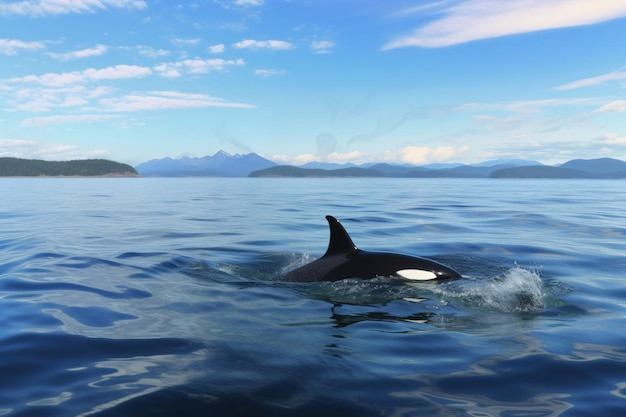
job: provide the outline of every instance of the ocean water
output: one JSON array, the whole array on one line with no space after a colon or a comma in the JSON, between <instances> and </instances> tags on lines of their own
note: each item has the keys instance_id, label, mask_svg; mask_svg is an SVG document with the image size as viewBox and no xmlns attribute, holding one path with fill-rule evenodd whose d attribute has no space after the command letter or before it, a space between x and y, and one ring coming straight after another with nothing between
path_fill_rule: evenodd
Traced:
<instances>
[{"instance_id":1,"label":"ocean water","mask_svg":"<svg viewBox=\"0 0 626 417\"><path fill-rule=\"evenodd\" d=\"M0 416L502 416L616 416L626 412L626 187L624 181L548 180L410 179L3 179L0 187ZM381 277L370 281L350 279L333 283L287 283L275 278L324 254L328 241L327 213L338 217L360 248L428 256L461 272L463 279L436 284Z\"/></svg>"}]
</instances>

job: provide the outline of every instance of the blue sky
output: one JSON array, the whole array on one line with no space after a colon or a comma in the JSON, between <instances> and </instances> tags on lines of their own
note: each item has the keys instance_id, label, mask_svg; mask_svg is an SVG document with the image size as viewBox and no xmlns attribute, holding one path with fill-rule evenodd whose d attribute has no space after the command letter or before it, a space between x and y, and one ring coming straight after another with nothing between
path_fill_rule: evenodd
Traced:
<instances>
[{"instance_id":1,"label":"blue sky","mask_svg":"<svg viewBox=\"0 0 626 417\"><path fill-rule=\"evenodd\" d=\"M314 160L331 162L470 163L502 158L523 158L554 164L577 158L626 157L626 2L622 0L386 0L201 0L180 2L169 0L0 0L0 156L61 160L80 158L107 158L135 165L154 158L210 155L222 149L231 153L255 152L281 163L300 164Z\"/></svg>"}]
</instances>

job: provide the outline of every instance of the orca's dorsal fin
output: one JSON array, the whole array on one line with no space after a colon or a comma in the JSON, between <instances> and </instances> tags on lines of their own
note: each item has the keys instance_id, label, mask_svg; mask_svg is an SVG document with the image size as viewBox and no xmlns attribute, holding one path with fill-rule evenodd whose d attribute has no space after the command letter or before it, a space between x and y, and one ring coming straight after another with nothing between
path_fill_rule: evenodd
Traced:
<instances>
[{"instance_id":1,"label":"orca's dorsal fin","mask_svg":"<svg viewBox=\"0 0 626 417\"><path fill-rule=\"evenodd\" d=\"M328 215L326 218L330 227L330 239L328 248L324 256L339 255L348 255L359 251L346 231L339 221L332 216Z\"/></svg>"}]
</instances>

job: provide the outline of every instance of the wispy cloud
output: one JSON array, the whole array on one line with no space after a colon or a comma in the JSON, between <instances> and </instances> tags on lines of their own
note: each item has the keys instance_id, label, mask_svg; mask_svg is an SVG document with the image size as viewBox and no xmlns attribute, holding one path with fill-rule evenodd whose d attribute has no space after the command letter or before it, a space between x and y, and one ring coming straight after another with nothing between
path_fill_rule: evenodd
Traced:
<instances>
[{"instance_id":1,"label":"wispy cloud","mask_svg":"<svg viewBox=\"0 0 626 417\"><path fill-rule=\"evenodd\" d=\"M613 134L609 134L594 140L566 138L568 139L546 140L537 141L529 139L517 142L505 142L490 148L490 152L484 155L486 158L517 158L521 156L529 160L537 160L547 164L555 164L576 158L581 158L589 159L609 156L620 159L626 158L626 142L625 138Z\"/></svg>"},{"instance_id":2,"label":"wispy cloud","mask_svg":"<svg viewBox=\"0 0 626 417\"><path fill-rule=\"evenodd\" d=\"M208 47L208 51L211 53L215 53L215 54L219 53L223 53L225 49L225 45L223 44L216 44L218 45L213 45Z\"/></svg>"},{"instance_id":3,"label":"wispy cloud","mask_svg":"<svg viewBox=\"0 0 626 417\"><path fill-rule=\"evenodd\" d=\"M186 39L179 38L175 39L172 39L172 43L176 45L181 47L190 46L195 46L201 43L201 39L197 38L191 39Z\"/></svg>"},{"instance_id":4,"label":"wispy cloud","mask_svg":"<svg viewBox=\"0 0 626 417\"><path fill-rule=\"evenodd\" d=\"M81 114L79 115L59 115L47 116L28 118L21 121L20 126L25 127L41 127L53 125L85 123L95 123L121 117L118 115L86 114Z\"/></svg>"},{"instance_id":5,"label":"wispy cloud","mask_svg":"<svg viewBox=\"0 0 626 417\"><path fill-rule=\"evenodd\" d=\"M620 69L622 70L615 71L605 74L598 76L587 78L572 82L556 87L554 88L557 90L568 90L599 85L608 83L613 81L617 81L626 80L626 69Z\"/></svg>"},{"instance_id":6,"label":"wispy cloud","mask_svg":"<svg viewBox=\"0 0 626 417\"><path fill-rule=\"evenodd\" d=\"M380 153L369 153L357 150L346 152L332 152L325 155L321 155L303 154L295 156L281 155L273 155L269 158L281 164L302 165L314 161L340 164L349 162L357 164L369 162L378 162L405 163L419 165L441 162L449 162L453 161L469 151L470 147L464 146L459 148L449 147L440 147L434 148L426 146L416 146L410 145L391 150L387 150Z\"/></svg>"},{"instance_id":7,"label":"wispy cloud","mask_svg":"<svg viewBox=\"0 0 626 417\"><path fill-rule=\"evenodd\" d=\"M48 86L60 86L72 84L82 83L90 81L140 78L152 73L151 69L147 67L132 65L116 65L99 69L91 68L85 70L62 73L48 73L41 75L29 75L21 77L9 79L9 83L30 83Z\"/></svg>"},{"instance_id":8,"label":"wispy cloud","mask_svg":"<svg viewBox=\"0 0 626 417\"><path fill-rule=\"evenodd\" d=\"M231 102L226 100L208 95L202 94L185 93L173 91L152 91L154 92L130 94L119 97L101 99L99 102L102 111L121 112L126 112L152 110L179 109L217 107L244 108L253 108L256 106L248 104Z\"/></svg>"},{"instance_id":9,"label":"wispy cloud","mask_svg":"<svg viewBox=\"0 0 626 417\"><path fill-rule=\"evenodd\" d=\"M44 86L55 87L89 82L93 81L141 78L156 73L161 76L170 77L176 77L186 74L203 74L214 70L218 72L230 66L241 66L246 64L243 59L230 60L218 59L189 59L182 61L158 64L152 68L143 66L131 65L116 65L98 69L92 68L64 73L48 73L41 75L30 75L8 79L3 83L18 84L36 84Z\"/></svg>"},{"instance_id":10,"label":"wispy cloud","mask_svg":"<svg viewBox=\"0 0 626 417\"><path fill-rule=\"evenodd\" d=\"M624 147L626 148L626 136L620 136L616 134L612 133L609 133L598 139L598 143L599 142L605 145L609 145L613 146Z\"/></svg>"},{"instance_id":11,"label":"wispy cloud","mask_svg":"<svg viewBox=\"0 0 626 417\"><path fill-rule=\"evenodd\" d=\"M459 2L456 0L442 0L429 3L425 4L421 4L417 6L412 6L398 11L392 14L393 17L409 16L415 14L422 14L425 12L436 12L440 10L445 6Z\"/></svg>"},{"instance_id":12,"label":"wispy cloud","mask_svg":"<svg viewBox=\"0 0 626 417\"><path fill-rule=\"evenodd\" d=\"M92 13L99 10L103 10L111 8L126 9L136 9L141 10L147 8L146 2L141 0L26 0L24 1L17 1L0 3L0 15L20 15L32 17L40 17L64 14L71 14Z\"/></svg>"},{"instance_id":13,"label":"wispy cloud","mask_svg":"<svg viewBox=\"0 0 626 417\"><path fill-rule=\"evenodd\" d=\"M331 52L331 49L336 45L332 42L328 41L314 41L312 42L311 42L310 46L313 51L318 54L325 54Z\"/></svg>"},{"instance_id":14,"label":"wispy cloud","mask_svg":"<svg viewBox=\"0 0 626 417\"><path fill-rule=\"evenodd\" d=\"M267 156L267 158L280 164L300 166L301 165L318 160L315 155L311 154L301 154L296 156L283 154L272 154L274 155Z\"/></svg>"},{"instance_id":15,"label":"wispy cloud","mask_svg":"<svg viewBox=\"0 0 626 417\"><path fill-rule=\"evenodd\" d=\"M162 49L156 49L152 47L142 45L137 47L138 53L149 58L153 58L154 59L169 55L170 52L166 50Z\"/></svg>"},{"instance_id":16,"label":"wispy cloud","mask_svg":"<svg viewBox=\"0 0 626 417\"><path fill-rule=\"evenodd\" d=\"M606 99L595 97L588 98L552 99L529 100L489 103L470 103L454 108L454 112L464 112L471 113L476 124L481 130L486 129L504 138L517 139L528 141L530 137L561 131L571 131L577 127L580 129L592 116L593 108L607 101Z\"/></svg>"},{"instance_id":17,"label":"wispy cloud","mask_svg":"<svg viewBox=\"0 0 626 417\"><path fill-rule=\"evenodd\" d=\"M20 50L32 51L41 49L45 49L45 45L43 42L31 41L25 41L13 39L0 39L0 54L5 55L16 55Z\"/></svg>"},{"instance_id":18,"label":"wispy cloud","mask_svg":"<svg viewBox=\"0 0 626 417\"><path fill-rule=\"evenodd\" d=\"M100 56L106 53L108 49L108 46L99 44L93 47L71 52L63 53L47 53L47 55L57 60L62 61L66 61L85 58L97 56Z\"/></svg>"},{"instance_id":19,"label":"wispy cloud","mask_svg":"<svg viewBox=\"0 0 626 417\"><path fill-rule=\"evenodd\" d=\"M286 74L286 70L272 69L258 69L254 71L255 75L265 78L282 75Z\"/></svg>"},{"instance_id":20,"label":"wispy cloud","mask_svg":"<svg viewBox=\"0 0 626 417\"><path fill-rule=\"evenodd\" d=\"M20 157L26 154L29 154L30 150L37 145L37 142L31 140L13 139L4 139L0 138L0 154L7 156Z\"/></svg>"},{"instance_id":21,"label":"wispy cloud","mask_svg":"<svg viewBox=\"0 0 626 417\"><path fill-rule=\"evenodd\" d=\"M4 139L0 138L0 154L12 157L34 159L55 160L62 160L109 157L111 152L102 149L85 151L74 145L62 144L58 144L46 145L36 141L31 140L13 139Z\"/></svg>"},{"instance_id":22,"label":"wispy cloud","mask_svg":"<svg viewBox=\"0 0 626 417\"><path fill-rule=\"evenodd\" d=\"M626 100L613 100L593 112L596 113L601 113L614 112L621 113L626 111Z\"/></svg>"},{"instance_id":23,"label":"wispy cloud","mask_svg":"<svg viewBox=\"0 0 626 417\"><path fill-rule=\"evenodd\" d=\"M602 99L595 97L589 97L587 98L550 99L527 100L490 103L469 103L456 107L454 111L483 111L488 110L503 111L515 113L534 113L539 112L546 108L566 106L591 105L600 103Z\"/></svg>"},{"instance_id":24,"label":"wispy cloud","mask_svg":"<svg viewBox=\"0 0 626 417\"><path fill-rule=\"evenodd\" d=\"M387 151L382 155L382 160L390 162L401 162L419 165L440 162L447 162L451 161L465 153L469 150L468 146L457 148L446 146L434 148L426 146L406 146L392 151Z\"/></svg>"},{"instance_id":25,"label":"wispy cloud","mask_svg":"<svg viewBox=\"0 0 626 417\"><path fill-rule=\"evenodd\" d=\"M626 3L622 1L608 0L597 0L592 2L588 0L466 0L455 2L452 6L443 8L441 17L415 30L410 34L398 37L383 46L383 50L405 47L415 47L438 48L485 39L545 30L594 24L626 16Z\"/></svg>"},{"instance_id":26,"label":"wispy cloud","mask_svg":"<svg viewBox=\"0 0 626 417\"><path fill-rule=\"evenodd\" d=\"M249 104L233 102L203 94L176 93L171 91L143 92L124 92L111 85L110 81L141 78L152 75L175 78L184 75L192 75L205 74L211 71L221 71L230 66L244 65L244 61L240 59L233 60L213 59L205 60L194 59L177 62L165 63L150 67L127 65L119 65L102 68L94 68L64 73L48 73L41 75L32 75L0 80L0 99L4 111L50 112L61 109L80 110L81 114L99 112L119 112L126 111L213 107L228 107L251 108L255 106ZM81 118L70 114L24 119L21 126L36 126L55 124L104 120L86 115Z\"/></svg>"},{"instance_id":27,"label":"wispy cloud","mask_svg":"<svg viewBox=\"0 0 626 417\"><path fill-rule=\"evenodd\" d=\"M268 40L262 41L258 40L246 39L239 42L233 44L233 47L239 49L245 49L258 50L262 49L275 50L286 50L293 49L296 47L291 43L286 41L278 40Z\"/></svg>"},{"instance_id":28,"label":"wispy cloud","mask_svg":"<svg viewBox=\"0 0 626 417\"><path fill-rule=\"evenodd\" d=\"M260 6L264 4L264 0L235 0L232 4L239 6Z\"/></svg>"},{"instance_id":29,"label":"wispy cloud","mask_svg":"<svg viewBox=\"0 0 626 417\"><path fill-rule=\"evenodd\" d=\"M35 112L44 112L56 109L66 109L75 107L88 105L92 100L111 94L112 88L103 86L89 87L82 85L65 85L67 86L53 87L29 86L25 87L21 86L15 87L10 91L10 97L4 101L5 106L8 105L13 107L5 110Z\"/></svg>"},{"instance_id":30,"label":"wispy cloud","mask_svg":"<svg viewBox=\"0 0 626 417\"><path fill-rule=\"evenodd\" d=\"M217 59L189 59L178 62L165 63L155 66L154 69L160 76L171 78L176 78L181 76L184 74L204 74L213 71L221 71L230 66L240 66L245 65L244 60L240 59L231 60Z\"/></svg>"}]
</instances>

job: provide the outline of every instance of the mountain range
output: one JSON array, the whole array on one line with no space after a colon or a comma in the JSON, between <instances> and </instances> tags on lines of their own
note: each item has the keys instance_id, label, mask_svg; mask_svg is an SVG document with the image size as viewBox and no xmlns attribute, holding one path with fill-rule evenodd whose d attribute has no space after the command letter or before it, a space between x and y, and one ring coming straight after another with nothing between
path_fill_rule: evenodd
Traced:
<instances>
[{"instance_id":1,"label":"mountain range","mask_svg":"<svg viewBox=\"0 0 626 417\"><path fill-rule=\"evenodd\" d=\"M220 151L212 156L206 156L198 158L190 157L185 157L177 159L168 158L156 159L139 164L135 168L139 174L145 177L247 177L250 172L276 166L277 164L260 156L255 153L251 153L243 155L239 154L232 155L224 151Z\"/></svg>"},{"instance_id":2,"label":"mountain range","mask_svg":"<svg viewBox=\"0 0 626 417\"><path fill-rule=\"evenodd\" d=\"M460 164L434 164L419 166L382 163L368 163L359 165L312 162L299 167L280 165L255 153L232 155L222 150L213 155L198 158L188 157L173 159L168 157L145 162L134 167L140 175L146 177L320 177L396 177L419 178L591 178L595 179L606 178L626 178L626 162L617 159L605 158L586 160L576 159L557 166L547 166L538 162L519 159L499 160L492 160L470 165Z\"/></svg>"}]
</instances>

